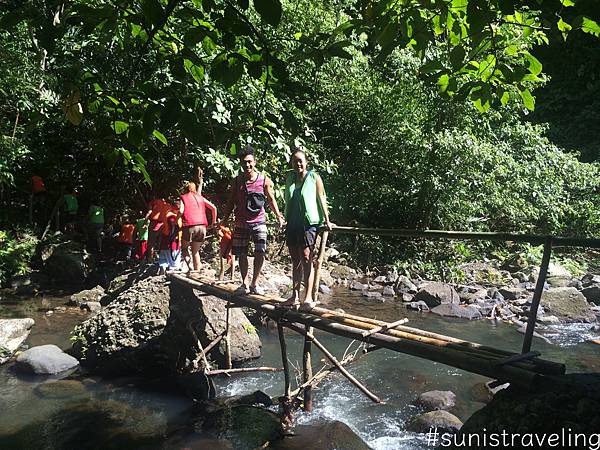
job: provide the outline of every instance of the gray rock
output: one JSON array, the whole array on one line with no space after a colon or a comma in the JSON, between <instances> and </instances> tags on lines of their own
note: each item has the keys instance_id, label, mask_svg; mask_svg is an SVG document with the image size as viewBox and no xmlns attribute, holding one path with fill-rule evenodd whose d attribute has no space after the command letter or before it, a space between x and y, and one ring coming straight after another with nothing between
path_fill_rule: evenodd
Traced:
<instances>
[{"instance_id":1,"label":"gray rock","mask_svg":"<svg viewBox=\"0 0 600 450\"><path fill-rule=\"evenodd\" d=\"M26 318L24 319L0 319L0 364L3 364L9 360L15 352L28 337L35 322L30 318Z\"/></svg>"},{"instance_id":2,"label":"gray rock","mask_svg":"<svg viewBox=\"0 0 600 450\"><path fill-rule=\"evenodd\" d=\"M554 287L566 287L570 285L572 281L572 279L568 277L547 277L546 282L549 286Z\"/></svg>"},{"instance_id":3,"label":"gray rock","mask_svg":"<svg viewBox=\"0 0 600 450\"><path fill-rule=\"evenodd\" d=\"M328 266L330 270L332 277L336 278L345 279L349 279L349 280L357 278L359 276L358 271L354 269L347 266L335 263L329 263Z\"/></svg>"},{"instance_id":4,"label":"gray rock","mask_svg":"<svg viewBox=\"0 0 600 450\"><path fill-rule=\"evenodd\" d=\"M331 295L332 293L332 289L325 284L320 284L319 289L320 292L326 295Z\"/></svg>"},{"instance_id":5,"label":"gray rock","mask_svg":"<svg viewBox=\"0 0 600 450\"><path fill-rule=\"evenodd\" d=\"M435 390L423 393L418 397L415 403L418 405L423 407L426 411L443 410L448 410L454 407L456 403L456 395L451 391L443 391Z\"/></svg>"},{"instance_id":6,"label":"gray rock","mask_svg":"<svg viewBox=\"0 0 600 450\"><path fill-rule=\"evenodd\" d=\"M338 421L295 426L293 430L293 437L285 438L277 448L289 450L306 450L310 449L329 450L339 449L348 450L368 450L371 448L347 425Z\"/></svg>"},{"instance_id":7,"label":"gray rock","mask_svg":"<svg viewBox=\"0 0 600 450\"><path fill-rule=\"evenodd\" d=\"M376 300L385 301L382 296L381 292L373 291L363 291L362 294L363 297L366 297L370 299Z\"/></svg>"},{"instance_id":8,"label":"gray rock","mask_svg":"<svg viewBox=\"0 0 600 450\"><path fill-rule=\"evenodd\" d=\"M452 286L444 283L434 282L428 283L419 290L415 296L415 301L423 301L431 308L435 307L442 304L449 304L453 303L458 304L460 301L458 294Z\"/></svg>"},{"instance_id":9,"label":"gray rock","mask_svg":"<svg viewBox=\"0 0 600 450\"><path fill-rule=\"evenodd\" d=\"M487 289L480 289L473 292L463 292L459 293L460 301L467 304L473 304L480 300L484 299L487 295Z\"/></svg>"},{"instance_id":10,"label":"gray rock","mask_svg":"<svg viewBox=\"0 0 600 450\"><path fill-rule=\"evenodd\" d=\"M431 312L444 317L451 317L464 318L470 320L474 320L482 318L482 315L480 311L477 307L471 305L467 306L455 304L441 304L431 309Z\"/></svg>"},{"instance_id":11,"label":"gray rock","mask_svg":"<svg viewBox=\"0 0 600 450\"><path fill-rule=\"evenodd\" d=\"M587 300L588 302L592 302L596 304L600 304L600 284L596 285L596 284L592 285L589 285L589 286L582 289L581 292Z\"/></svg>"},{"instance_id":12,"label":"gray rock","mask_svg":"<svg viewBox=\"0 0 600 450\"><path fill-rule=\"evenodd\" d=\"M582 284L584 287L588 287L595 284L600 285L600 275L588 273L581 278Z\"/></svg>"},{"instance_id":13,"label":"gray rock","mask_svg":"<svg viewBox=\"0 0 600 450\"><path fill-rule=\"evenodd\" d=\"M105 295L105 290L101 286L97 286L92 289L86 290L81 291L72 295L71 296L68 303L69 306L73 306L82 307L83 304L89 302L99 302Z\"/></svg>"},{"instance_id":14,"label":"gray rock","mask_svg":"<svg viewBox=\"0 0 600 450\"><path fill-rule=\"evenodd\" d=\"M519 254L514 254L507 257L502 264L501 268L510 272L511 273L522 271L527 269L529 265L526 259Z\"/></svg>"},{"instance_id":15,"label":"gray rock","mask_svg":"<svg viewBox=\"0 0 600 450\"><path fill-rule=\"evenodd\" d=\"M357 290L361 291L367 289L368 287L368 285L361 283L357 281L352 281L350 288L352 290Z\"/></svg>"},{"instance_id":16,"label":"gray rock","mask_svg":"<svg viewBox=\"0 0 600 450\"><path fill-rule=\"evenodd\" d=\"M498 289L498 291L502 296L504 299L509 300L515 300L520 298L524 293L522 289L517 287L502 287Z\"/></svg>"},{"instance_id":17,"label":"gray rock","mask_svg":"<svg viewBox=\"0 0 600 450\"><path fill-rule=\"evenodd\" d=\"M395 296L395 291L393 287L394 286L385 286L382 293L383 296Z\"/></svg>"},{"instance_id":18,"label":"gray rock","mask_svg":"<svg viewBox=\"0 0 600 450\"><path fill-rule=\"evenodd\" d=\"M406 293L415 294L418 292L418 288L408 277L404 275L400 275L396 281L395 286L397 291L402 293Z\"/></svg>"},{"instance_id":19,"label":"gray rock","mask_svg":"<svg viewBox=\"0 0 600 450\"><path fill-rule=\"evenodd\" d=\"M558 317L563 322L596 322L596 317L584 295L572 287L559 287L548 290L542 293L541 304L547 313Z\"/></svg>"},{"instance_id":20,"label":"gray rock","mask_svg":"<svg viewBox=\"0 0 600 450\"><path fill-rule=\"evenodd\" d=\"M16 368L21 371L40 375L53 374L57 374L77 367L79 363L77 359L65 353L58 347L54 345L43 345L30 348L18 356L16 362Z\"/></svg>"},{"instance_id":21,"label":"gray rock","mask_svg":"<svg viewBox=\"0 0 600 450\"><path fill-rule=\"evenodd\" d=\"M409 303L414 301L414 295L410 293L401 293L400 295L403 302Z\"/></svg>"},{"instance_id":22,"label":"gray rock","mask_svg":"<svg viewBox=\"0 0 600 450\"><path fill-rule=\"evenodd\" d=\"M512 277L506 277L501 271L486 263L468 263L460 266L460 268L465 274L466 280L479 284L489 286L501 286L506 284Z\"/></svg>"},{"instance_id":23,"label":"gray rock","mask_svg":"<svg viewBox=\"0 0 600 450\"><path fill-rule=\"evenodd\" d=\"M381 275L381 276L376 277L373 281L374 283L383 284L386 282L386 276Z\"/></svg>"},{"instance_id":24,"label":"gray rock","mask_svg":"<svg viewBox=\"0 0 600 450\"><path fill-rule=\"evenodd\" d=\"M529 275L523 272L519 271L512 274L517 279L522 283L529 282Z\"/></svg>"},{"instance_id":25,"label":"gray rock","mask_svg":"<svg viewBox=\"0 0 600 450\"><path fill-rule=\"evenodd\" d=\"M581 290L585 287L583 287L583 283L580 280L576 279L572 279L568 285L569 287L573 287L579 290Z\"/></svg>"},{"instance_id":26,"label":"gray rock","mask_svg":"<svg viewBox=\"0 0 600 450\"><path fill-rule=\"evenodd\" d=\"M328 269L322 268L321 270L320 279L320 283L326 285L327 287L331 287L335 284L335 280L332 276Z\"/></svg>"},{"instance_id":27,"label":"gray rock","mask_svg":"<svg viewBox=\"0 0 600 450\"><path fill-rule=\"evenodd\" d=\"M428 305L423 301L412 301L414 302L407 303L407 308L418 311L430 311L430 309Z\"/></svg>"},{"instance_id":28,"label":"gray rock","mask_svg":"<svg viewBox=\"0 0 600 450\"><path fill-rule=\"evenodd\" d=\"M560 324L560 320L556 316L552 315L545 315L537 319L541 322L545 324Z\"/></svg>"},{"instance_id":29,"label":"gray rock","mask_svg":"<svg viewBox=\"0 0 600 450\"><path fill-rule=\"evenodd\" d=\"M427 433L432 429L437 428L437 430L440 434L447 433L455 433L459 431L463 424L460 419L447 411L440 410L438 411L433 411L422 414L415 417L411 420L407 427L408 432L409 431L420 433Z\"/></svg>"}]
</instances>

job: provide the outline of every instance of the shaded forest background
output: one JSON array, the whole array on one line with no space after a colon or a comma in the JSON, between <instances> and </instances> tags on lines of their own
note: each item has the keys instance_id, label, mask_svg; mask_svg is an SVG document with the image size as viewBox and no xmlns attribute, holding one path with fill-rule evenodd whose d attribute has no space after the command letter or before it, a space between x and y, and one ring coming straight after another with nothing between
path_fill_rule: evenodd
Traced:
<instances>
[{"instance_id":1,"label":"shaded forest background","mask_svg":"<svg viewBox=\"0 0 600 450\"><path fill-rule=\"evenodd\" d=\"M475 76L470 73L479 43L453 43L453 31L443 31L402 44L400 31L388 38L388 25L377 33L358 22L367 2L340 0L255 1L253 10L246 1L61 2L40 0L7 2L0 19L0 177L3 228L12 229L26 222L30 176L41 175L54 196L63 184L77 189L83 211L92 201L104 205L108 216L143 209L153 190L174 197L198 165L205 169L205 193L221 195L237 170L235 155L248 142L257 149L258 166L274 178L279 198L291 147L305 145L312 163L325 179L334 223L381 227L498 231L587 236L600 236L600 43L594 32L562 34L565 24L540 32L533 25L520 35L511 25L490 26L492 41L504 39L506 58L524 57L528 65L512 91L479 68ZM439 246L372 239L364 240L357 256L362 264L391 263L420 253L461 252L464 256L478 253L483 247ZM592 1L577 3L590 17L597 15ZM466 78L451 92L456 73ZM568 11L559 20L569 22Z\"/></svg>"}]
</instances>

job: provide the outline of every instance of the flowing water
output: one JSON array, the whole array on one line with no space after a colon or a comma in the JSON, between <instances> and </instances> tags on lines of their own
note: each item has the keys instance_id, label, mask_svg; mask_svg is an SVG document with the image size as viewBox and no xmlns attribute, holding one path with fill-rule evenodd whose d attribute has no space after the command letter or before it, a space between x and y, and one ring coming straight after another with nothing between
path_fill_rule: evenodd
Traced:
<instances>
[{"instance_id":1,"label":"flowing water","mask_svg":"<svg viewBox=\"0 0 600 450\"><path fill-rule=\"evenodd\" d=\"M52 379L16 375L11 364L0 366L0 449L94 449L217 448L220 441L203 438L191 444L176 430L183 429L190 412L190 402L167 389L169 387L150 383L141 386L132 379L105 380L85 375L51 385ZM382 405L374 404L338 373L322 382L314 392L314 412L297 414L298 423L308 424L325 419L339 420L347 424L374 449L408 449L427 448L423 438L405 431L407 421L420 411L412 403L420 393L432 390L452 390L457 396L457 407L452 411L464 421L484 404L478 401L476 386L488 379L455 368L383 349L366 354L348 366L348 370L386 403ZM342 308L347 312L391 321L407 317L411 326L516 352L520 351L523 337L513 326L484 320L472 322L441 318L432 314L412 312L391 301L380 303L340 290L325 306L332 308ZM87 315L74 308L56 312L56 306L64 304L65 298L4 299L0 303L0 317L32 317L37 322L26 345L55 344L65 349L70 345L68 336L74 325L85 319ZM600 372L600 358L597 345L585 341L598 338L587 325L555 326L545 332L552 344L534 338L533 349L542 352L542 358L565 363L569 372ZM273 396L282 395L284 375L280 372L261 372L216 379L219 395L245 394L259 389ZM259 329L264 355L249 366L281 366L281 355L276 330ZM302 338L290 331L286 336L289 360L300 372L302 363ZM340 359L350 340L317 332L318 339ZM327 363L315 348L313 358L316 370ZM244 448L244 441L228 436L240 448Z\"/></svg>"}]
</instances>

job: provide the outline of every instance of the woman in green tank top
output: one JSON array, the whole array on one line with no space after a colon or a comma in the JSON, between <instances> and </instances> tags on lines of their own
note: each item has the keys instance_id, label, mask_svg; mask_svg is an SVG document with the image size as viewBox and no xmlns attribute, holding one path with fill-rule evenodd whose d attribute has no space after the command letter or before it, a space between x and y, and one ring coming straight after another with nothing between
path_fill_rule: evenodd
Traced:
<instances>
[{"instance_id":1,"label":"woman in green tank top","mask_svg":"<svg viewBox=\"0 0 600 450\"><path fill-rule=\"evenodd\" d=\"M293 289L292 294L285 304L291 306L301 306L307 308L311 308L315 306L312 295L312 290L314 281L313 254L315 242L319 227L324 226L331 228L323 183L319 175L308 169L306 155L303 149L295 148L290 161L293 171L287 177L284 195L285 199L286 239L292 262L292 269ZM303 280L305 285L305 292L302 304L300 304L300 291Z\"/></svg>"}]
</instances>

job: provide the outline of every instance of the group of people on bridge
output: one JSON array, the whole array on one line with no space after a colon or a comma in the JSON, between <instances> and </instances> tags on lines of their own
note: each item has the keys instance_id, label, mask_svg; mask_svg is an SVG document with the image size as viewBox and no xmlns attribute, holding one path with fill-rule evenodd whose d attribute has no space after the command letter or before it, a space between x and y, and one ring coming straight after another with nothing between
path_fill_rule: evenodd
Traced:
<instances>
[{"instance_id":1,"label":"group of people on bridge","mask_svg":"<svg viewBox=\"0 0 600 450\"><path fill-rule=\"evenodd\" d=\"M280 229L285 228L285 237L292 263L293 290L285 305L310 307L314 306L313 291L314 269L314 248L320 226L331 228L325 191L321 177L308 167L306 151L298 147L293 149L290 160L291 171L286 176L284 190L285 205L283 212L279 209L274 193L273 181L265 174L257 170L254 149L248 144L239 155L240 172L232 181L230 191L220 217L214 204L203 196L198 182L188 181L183 192L175 202L170 202L156 194L149 203L147 211L139 211L138 215L116 216L114 225L106 226L104 208L94 202L90 203L83 230L89 243L101 253L105 234L113 235L117 240L119 258L128 262L158 259L159 275L168 271L198 272L201 267L200 253L209 228L213 228L221 238L221 278L223 274L223 258L230 260L233 276L235 261L239 262L242 283L235 292L239 294L265 294L259 282L267 249L268 235L266 205L274 213ZM63 205L56 211L64 215L63 228L65 232L74 231L78 215L78 196L75 190L62 188L57 205ZM30 205L30 213L41 204L45 208L46 189L40 176L33 176L32 181L32 199ZM253 242L254 258L252 275L249 276L248 252L249 242ZM232 230L226 225L232 213L235 217ZM301 287L304 282L306 292L301 297Z\"/></svg>"}]
</instances>

